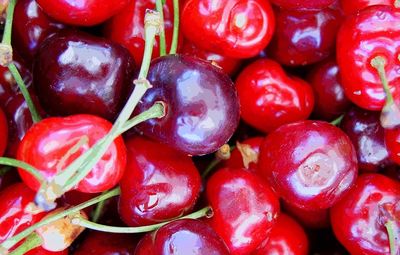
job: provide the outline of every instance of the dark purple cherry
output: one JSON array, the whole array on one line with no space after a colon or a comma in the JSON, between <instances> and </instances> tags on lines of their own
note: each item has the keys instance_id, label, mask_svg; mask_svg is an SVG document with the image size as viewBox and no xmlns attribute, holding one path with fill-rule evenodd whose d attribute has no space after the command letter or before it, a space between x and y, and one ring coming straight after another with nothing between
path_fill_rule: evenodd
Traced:
<instances>
[{"instance_id":1,"label":"dark purple cherry","mask_svg":"<svg viewBox=\"0 0 400 255\"><path fill-rule=\"evenodd\" d=\"M138 126L139 131L152 138L169 145L185 153L192 155L198 155L207 154L215 151L229 140L238 125L239 119L239 106L237 94L233 83L227 75L218 68L203 60L183 55L170 55L153 60L149 71L148 79L153 86L146 94L137 108L136 113L142 112L152 106L155 102L160 101L164 102L166 106L166 114L163 118L150 120Z\"/></svg>"},{"instance_id":2,"label":"dark purple cherry","mask_svg":"<svg viewBox=\"0 0 400 255\"><path fill-rule=\"evenodd\" d=\"M391 160L389 158L389 153L386 147L384 139L384 130L380 123L380 112L373 112L361 109L357 107L353 107L350 111L347 112L341 124L342 129L349 137L353 143L357 152L358 163L360 171L373 172L382 169L391 164Z\"/></svg>"},{"instance_id":3,"label":"dark purple cherry","mask_svg":"<svg viewBox=\"0 0 400 255\"><path fill-rule=\"evenodd\" d=\"M115 118L124 103L132 81L133 69L133 60L127 50L121 46L105 39L99 38L74 30L68 30L59 33L45 40L37 55L34 67L34 85L39 94L40 103L53 115L67 115L83 113L97 115L111 120Z\"/></svg>"},{"instance_id":4,"label":"dark purple cherry","mask_svg":"<svg viewBox=\"0 0 400 255\"><path fill-rule=\"evenodd\" d=\"M139 243L135 251L135 255L229 255L229 252L226 246L220 237L215 233L211 227L199 220L186 219L175 221L164 226L152 233L145 236Z\"/></svg>"}]
</instances>

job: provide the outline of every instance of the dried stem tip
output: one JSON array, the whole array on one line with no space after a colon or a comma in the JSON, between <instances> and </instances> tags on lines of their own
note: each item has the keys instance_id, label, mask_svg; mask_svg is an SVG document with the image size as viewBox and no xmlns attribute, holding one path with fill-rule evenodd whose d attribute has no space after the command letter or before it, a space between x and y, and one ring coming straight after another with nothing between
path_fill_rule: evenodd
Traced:
<instances>
[{"instance_id":1,"label":"dried stem tip","mask_svg":"<svg viewBox=\"0 0 400 255\"><path fill-rule=\"evenodd\" d=\"M163 21L162 21L160 13L154 10L148 9L147 8L145 15L144 23L145 29L149 27L153 27L154 28L157 35L160 33L160 32L164 27Z\"/></svg>"},{"instance_id":2,"label":"dried stem tip","mask_svg":"<svg viewBox=\"0 0 400 255\"><path fill-rule=\"evenodd\" d=\"M13 59L13 50L11 46L11 45L1 43L0 46L0 65L4 67L6 67L10 64L12 63Z\"/></svg>"}]
</instances>

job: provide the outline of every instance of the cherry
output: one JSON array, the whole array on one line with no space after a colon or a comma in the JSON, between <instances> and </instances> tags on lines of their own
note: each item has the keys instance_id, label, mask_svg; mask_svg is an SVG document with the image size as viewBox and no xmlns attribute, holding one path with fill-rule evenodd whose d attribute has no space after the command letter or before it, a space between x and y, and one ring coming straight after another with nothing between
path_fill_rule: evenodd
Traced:
<instances>
[{"instance_id":1,"label":"cherry","mask_svg":"<svg viewBox=\"0 0 400 255\"><path fill-rule=\"evenodd\" d=\"M0 191L1 191L15 183L20 182L20 179L17 171L16 171L12 168L1 168L0 166Z\"/></svg>"},{"instance_id":2,"label":"cherry","mask_svg":"<svg viewBox=\"0 0 400 255\"><path fill-rule=\"evenodd\" d=\"M334 3L335 0L313 0L309 1L297 0L271 0L272 3L284 9L293 9L297 10L302 9L322 9L327 7Z\"/></svg>"},{"instance_id":3,"label":"cherry","mask_svg":"<svg viewBox=\"0 0 400 255\"><path fill-rule=\"evenodd\" d=\"M239 122L239 105L235 88L229 77L218 68L205 61L188 56L178 55L170 55L153 60L147 78L153 87L147 91L141 102L135 110L136 114L148 109L158 101L163 101L167 112L162 119L151 119L137 126L137 130L152 138L190 155L197 155L208 154L217 150L232 136Z\"/></svg>"},{"instance_id":4,"label":"cherry","mask_svg":"<svg viewBox=\"0 0 400 255\"><path fill-rule=\"evenodd\" d=\"M223 0L215 2L211 2L208 0L187 0L183 8L181 21L183 34L184 32L185 37L204 50L208 50L228 57L237 58L246 58L255 56L266 47L270 40L274 31L275 21L272 9L268 1L256 0L243 1L237 0Z\"/></svg>"},{"instance_id":5,"label":"cherry","mask_svg":"<svg viewBox=\"0 0 400 255\"><path fill-rule=\"evenodd\" d=\"M38 53L34 68L34 84L42 104L48 110L50 114L59 115L68 115L81 113L94 114L111 120L115 118L117 114L122 107L127 94L130 90L133 74L133 62L126 49L105 39L97 38L79 31L69 31L61 32L45 41Z\"/></svg>"},{"instance_id":6,"label":"cherry","mask_svg":"<svg viewBox=\"0 0 400 255\"><path fill-rule=\"evenodd\" d=\"M268 239L251 255L267 255L280 254L305 255L309 254L308 251L309 243L308 238L303 228L293 219L285 214L281 214L277 219L276 224L272 227L269 239Z\"/></svg>"},{"instance_id":7,"label":"cherry","mask_svg":"<svg viewBox=\"0 0 400 255\"><path fill-rule=\"evenodd\" d=\"M357 180L355 187L338 203L331 209L331 220L333 229L337 238L346 248L352 254L368 254L372 255L383 254L389 254L389 246L388 233L385 227L387 220L386 214L391 214L396 219L393 222L399 230L400 224L399 216L400 210L399 204L400 198L400 183L379 174L366 174L360 176ZM395 211L391 211L391 206L393 206Z\"/></svg>"},{"instance_id":8,"label":"cherry","mask_svg":"<svg viewBox=\"0 0 400 255\"><path fill-rule=\"evenodd\" d=\"M126 170L120 184L121 192L119 203L119 212L124 222L131 226L151 225L171 219L185 214L192 209L199 195L201 184L201 178L191 158L165 145L154 142L141 137L132 137L126 143L128 160Z\"/></svg>"},{"instance_id":9,"label":"cherry","mask_svg":"<svg viewBox=\"0 0 400 255\"><path fill-rule=\"evenodd\" d=\"M358 164L361 171L372 172L382 169L391 164L389 157L389 153L385 146L384 135L384 130L380 123L380 116L379 112L369 112L356 107L354 107L346 113L341 123L341 128L349 137L352 141L357 153Z\"/></svg>"},{"instance_id":10,"label":"cherry","mask_svg":"<svg viewBox=\"0 0 400 255\"><path fill-rule=\"evenodd\" d=\"M48 251L41 247L37 247L37 248L31 250L24 254L27 255L68 255L68 249L64 249L66 250L56 252Z\"/></svg>"},{"instance_id":11,"label":"cherry","mask_svg":"<svg viewBox=\"0 0 400 255\"><path fill-rule=\"evenodd\" d=\"M288 77L280 65L274 61L267 59L259 59L248 66L242 71L237 79L236 84L241 106L241 116L243 120L252 126L264 132L269 132L277 128L282 125L300 120L307 119L313 109L314 101L312 88L307 82L295 77Z\"/></svg>"},{"instance_id":12,"label":"cherry","mask_svg":"<svg viewBox=\"0 0 400 255\"><path fill-rule=\"evenodd\" d=\"M58 172L63 170L74 160L107 134L111 128L112 124L101 118L90 115L75 115L73 116L61 118L55 117L45 119L40 122L33 125L25 135L18 148L17 159L25 162L37 168L40 173L45 177L47 181L51 181ZM87 193L95 193L102 192L113 187L118 183L122 176L126 165L126 149L122 137L117 137L100 160L86 177L77 185L76 190ZM31 189L36 190L40 188L39 182L30 174L23 170L19 169L19 172L22 179Z\"/></svg>"},{"instance_id":13,"label":"cherry","mask_svg":"<svg viewBox=\"0 0 400 255\"><path fill-rule=\"evenodd\" d=\"M130 1L128 0L115 0L111 1L107 0L82 0L78 2L71 0L37 0L38 3L48 15L57 20L63 23L68 24L80 26L91 26L99 24L105 21L122 10L122 9L126 7Z\"/></svg>"},{"instance_id":14,"label":"cherry","mask_svg":"<svg viewBox=\"0 0 400 255\"><path fill-rule=\"evenodd\" d=\"M342 21L340 11L328 8L322 10L308 11L300 11L279 9L275 9L276 23L276 31L272 40L268 48L268 52L274 59L282 64L292 66L300 66L315 63L326 58L334 51L336 35Z\"/></svg>"},{"instance_id":15,"label":"cherry","mask_svg":"<svg viewBox=\"0 0 400 255\"><path fill-rule=\"evenodd\" d=\"M342 84L345 90L347 96L352 102L365 109L370 110L381 110L385 104L386 95L380 78L377 71L371 64L372 59L379 56L383 57L386 61L385 69L388 82L395 100L400 100L400 79L398 75L398 71L400 67L398 57L400 50L400 29L398 25L400 21L400 11L388 6L379 5L381 6L372 6L359 12L358 14L351 15L344 21L338 34L337 55L338 64L341 71Z\"/></svg>"},{"instance_id":16,"label":"cherry","mask_svg":"<svg viewBox=\"0 0 400 255\"><path fill-rule=\"evenodd\" d=\"M305 210L301 208L296 207L287 203L287 202L283 201L283 207L288 214L294 218L304 226L308 228L315 229L320 229L330 227L329 209L313 210Z\"/></svg>"},{"instance_id":17,"label":"cherry","mask_svg":"<svg viewBox=\"0 0 400 255\"><path fill-rule=\"evenodd\" d=\"M15 7L13 23L13 47L28 63L32 63L39 48L42 43L47 37L64 28L63 24L56 22L47 16L36 2L36 0L19 0Z\"/></svg>"},{"instance_id":18,"label":"cherry","mask_svg":"<svg viewBox=\"0 0 400 255\"><path fill-rule=\"evenodd\" d=\"M260 150L259 173L268 180L274 189L286 202L300 208L307 210L317 210L329 208L340 200L354 184L357 174L357 157L355 149L350 140L345 133L338 128L326 122L306 120L282 126L267 136L262 145Z\"/></svg>"},{"instance_id":19,"label":"cherry","mask_svg":"<svg viewBox=\"0 0 400 255\"><path fill-rule=\"evenodd\" d=\"M139 243L135 251L135 255L176 255L180 254L191 255L226 255L230 254L226 246L219 236L211 228L201 221L189 219L175 221L164 226L152 233L145 236Z\"/></svg>"},{"instance_id":20,"label":"cherry","mask_svg":"<svg viewBox=\"0 0 400 255\"><path fill-rule=\"evenodd\" d=\"M387 5L391 6L398 7L399 3L395 0L396 1L390 0L354 0L350 1L346 0L340 0L340 4L341 8L346 15L349 15L355 13L364 9L370 6L377 5Z\"/></svg>"},{"instance_id":21,"label":"cherry","mask_svg":"<svg viewBox=\"0 0 400 255\"><path fill-rule=\"evenodd\" d=\"M279 212L279 203L278 199L266 183L265 183L254 174L242 169L231 169L226 168L218 170L208 181L206 188L206 195L209 203L213 211L213 215L208 221L209 225L221 236L229 248L231 254L249 254L255 250L264 240L268 238L270 231L274 224Z\"/></svg>"},{"instance_id":22,"label":"cherry","mask_svg":"<svg viewBox=\"0 0 400 255\"><path fill-rule=\"evenodd\" d=\"M400 129L398 128L394 129L386 129L385 132L385 142L387 149L389 152L390 159L398 164L400 164Z\"/></svg>"},{"instance_id":23,"label":"cherry","mask_svg":"<svg viewBox=\"0 0 400 255\"><path fill-rule=\"evenodd\" d=\"M0 155L1 157L4 153L8 142L8 125L6 117L2 109L0 107Z\"/></svg>"},{"instance_id":24,"label":"cherry","mask_svg":"<svg viewBox=\"0 0 400 255\"><path fill-rule=\"evenodd\" d=\"M88 235L83 241L78 248L74 253L76 255L133 255L136 247L136 238L133 236L125 234L118 234L103 232L99 232L95 231L88 234Z\"/></svg>"},{"instance_id":25,"label":"cherry","mask_svg":"<svg viewBox=\"0 0 400 255\"><path fill-rule=\"evenodd\" d=\"M334 60L328 60L328 61L318 64L309 72L307 79L313 88L315 97L315 101L314 114L318 117L327 121L331 121L338 117L342 114L345 113L350 106L350 102L345 95L344 90L341 84L340 77L339 68L337 64Z\"/></svg>"}]
</instances>

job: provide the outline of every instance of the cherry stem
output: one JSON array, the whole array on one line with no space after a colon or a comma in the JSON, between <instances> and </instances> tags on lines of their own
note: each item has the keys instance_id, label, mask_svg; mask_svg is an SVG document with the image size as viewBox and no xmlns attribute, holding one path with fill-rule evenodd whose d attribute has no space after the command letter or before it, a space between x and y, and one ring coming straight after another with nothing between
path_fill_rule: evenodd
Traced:
<instances>
[{"instance_id":1,"label":"cherry stem","mask_svg":"<svg viewBox=\"0 0 400 255\"><path fill-rule=\"evenodd\" d=\"M14 167L19 168L27 172L33 176L34 176L36 180L42 184L46 182L46 181L42 174L34 167L33 166L22 161L17 160L12 158L0 157L0 165L2 165Z\"/></svg>"},{"instance_id":2,"label":"cherry stem","mask_svg":"<svg viewBox=\"0 0 400 255\"><path fill-rule=\"evenodd\" d=\"M72 224L78 225L90 229L104 232L115 233L139 233L150 232L155 230L167 224L177 220L184 219L196 219L204 217L209 215L210 207L206 207L200 210L185 216L169 221L164 222L157 224L145 226L135 227L119 227L104 225L89 221L81 217L79 217L72 219Z\"/></svg>"},{"instance_id":3,"label":"cherry stem","mask_svg":"<svg viewBox=\"0 0 400 255\"><path fill-rule=\"evenodd\" d=\"M15 7L16 3L16 0L10 0L7 9L6 21L5 23L2 41L2 44L11 45L11 39L12 27L14 12Z\"/></svg>"},{"instance_id":4,"label":"cherry stem","mask_svg":"<svg viewBox=\"0 0 400 255\"><path fill-rule=\"evenodd\" d=\"M336 126L340 125L344 117L344 114L343 114L334 120L329 123L333 125Z\"/></svg>"},{"instance_id":5,"label":"cherry stem","mask_svg":"<svg viewBox=\"0 0 400 255\"><path fill-rule=\"evenodd\" d=\"M177 50L179 35L179 25L180 21L179 12L180 12L179 7L179 0L173 0L174 16L174 22L172 39L171 46L169 54L176 54Z\"/></svg>"},{"instance_id":6,"label":"cherry stem","mask_svg":"<svg viewBox=\"0 0 400 255\"><path fill-rule=\"evenodd\" d=\"M165 56L166 54L166 39L165 34L164 19L163 6L164 4L162 0L156 0L156 8L157 12L159 12L161 20L161 26L159 34L160 48L159 46L160 52L160 56Z\"/></svg>"},{"instance_id":7,"label":"cherry stem","mask_svg":"<svg viewBox=\"0 0 400 255\"><path fill-rule=\"evenodd\" d=\"M104 201L100 201L97 205L95 209L92 214L92 221L94 222L98 222L98 221L102 215L105 204L107 200L102 200ZM103 194L107 192L103 192L102 194Z\"/></svg>"},{"instance_id":8,"label":"cherry stem","mask_svg":"<svg viewBox=\"0 0 400 255\"><path fill-rule=\"evenodd\" d=\"M210 173L220 162L225 160L217 156L218 152L217 152L215 156L216 156L214 160L210 162L210 163L202 173L201 175L202 179L206 179L206 178ZM233 148L234 150L236 146L230 146L230 152L228 153L232 152Z\"/></svg>"},{"instance_id":9,"label":"cherry stem","mask_svg":"<svg viewBox=\"0 0 400 255\"><path fill-rule=\"evenodd\" d=\"M4 176L7 172L9 172L12 168L8 166L3 166L5 167L1 167L0 170L0 177Z\"/></svg>"},{"instance_id":10,"label":"cherry stem","mask_svg":"<svg viewBox=\"0 0 400 255\"><path fill-rule=\"evenodd\" d=\"M378 73L383 86L384 90L386 94L386 105L390 105L394 103L393 95L392 94L387 80L385 68L386 63L386 59L385 58L381 56L377 56L371 60L371 66L376 69Z\"/></svg>"},{"instance_id":11,"label":"cherry stem","mask_svg":"<svg viewBox=\"0 0 400 255\"><path fill-rule=\"evenodd\" d=\"M388 220L385 225L388 234L390 247L390 254L393 255L398 255L400 251L400 247L396 247L396 244L400 241L399 239L398 241L400 232L396 234L396 226L395 228L394 223L392 220Z\"/></svg>"},{"instance_id":12,"label":"cherry stem","mask_svg":"<svg viewBox=\"0 0 400 255\"><path fill-rule=\"evenodd\" d=\"M37 229L58 220L66 216L77 212L83 209L98 203L102 201L116 196L120 194L120 189L118 187L85 202L61 212L50 216L50 217L46 218L39 222L27 228L18 234L6 240L0 245L0 249L9 249L28 236Z\"/></svg>"},{"instance_id":13,"label":"cherry stem","mask_svg":"<svg viewBox=\"0 0 400 255\"><path fill-rule=\"evenodd\" d=\"M34 232L28 236L24 242L24 243L19 246L8 255L22 255L35 248L40 247L43 242L42 238L37 234Z\"/></svg>"}]
</instances>

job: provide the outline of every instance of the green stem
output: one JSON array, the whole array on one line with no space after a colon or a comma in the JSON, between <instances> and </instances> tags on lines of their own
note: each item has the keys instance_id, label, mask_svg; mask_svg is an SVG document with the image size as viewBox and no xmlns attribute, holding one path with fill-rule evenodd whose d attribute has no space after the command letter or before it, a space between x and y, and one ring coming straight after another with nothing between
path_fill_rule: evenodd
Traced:
<instances>
[{"instance_id":1,"label":"green stem","mask_svg":"<svg viewBox=\"0 0 400 255\"><path fill-rule=\"evenodd\" d=\"M141 233L153 231L171 222L182 219L196 219L201 218L207 216L210 210L210 207L205 207L205 208L185 216L169 221L157 224L145 226L135 227L117 227L105 225L100 224L92 222L80 217L72 220L72 223L93 230L106 232L113 233Z\"/></svg>"},{"instance_id":2,"label":"green stem","mask_svg":"<svg viewBox=\"0 0 400 255\"><path fill-rule=\"evenodd\" d=\"M36 180L42 184L42 183L46 182L45 178L42 175L36 168L31 165L26 163L22 161L17 160L12 158L0 157L0 165L2 165L14 167L19 168L24 170L35 177Z\"/></svg>"},{"instance_id":3,"label":"green stem","mask_svg":"<svg viewBox=\"0 0 400 255\"><path fill-rule=\"evenodd\" d=\"M97 223L100 218L103 212L104 207L107 200L102 200L104 201L100 201L97 205L95 209L92 214L92 221ZM105 192L101 193L103 194L107 193Z\"/></svg>"},{"instance_id":4,"label":"green stem","mask_svg":"<svg viewBox=\"0 0 400 255\"><path fill-rule=\"evenodd\" d=\"M4 30L3 34L2 43L7 45L11 45L11 41L12 27L14 12L16 1L17 0L10 0L7 9L7 13Z\"/></svg>"},{"instance_id":5,"label":"green stem","mask_svg":"<svg viewBox=\"0 0 400 255\"><path fill-rule=\"evenodd\" d=\"M343 114L334 120L329 123L335 126L341 125L340 124L342 121L344 117L344 114Z\"/></svg>"},{"instance_id":6,"label":"green stem","mask_svg":"<svg viewBox=\"0 0 400 255\"><path fill-rule=\"evenodd\" d=\"M203 172L201 176L203 180L204 179L209 175L209 174L222 160L218 158L215 158L207 167Z\"/></svg>"},{"instance_id":7,"label":"green stem","mask_svg":"<svg viewBox=\"0 0 400 255\"><path fill-rule=\"evenodd\" d=\"M123 133L127 131L133 127L147 120L157 118L162 118L165 114L165 108L162 102L158 103L157 101L152 107L127 121L123 127L121 128L120 133Z\"/></svg>"},{"instance_id":8,"label":"green stem","mask_svg":"<svg viewBox=\"0 0 400 255\"><path fill-rule=\"evenodd\" d=\"M79 211L83 209L98 203L102 201L118 195L120 194L120 189L117 187L107 192L85 202L61 212L59 214L55 214L27 228L18 234L12 237L1 243L0 250L1 248L5 249L9 249L28 236L37 229L46 225L62 218L68 215Z\"/></svg>"},{"instance_id":9,"label":"green stem","mask_svg":"<svg viewBox=\"0 0 400 255\"><path fill-rule=\"evenodd\" d=\"M8 254L11 255L22 255L35 248L41 246L41 245L43 241L39 235L33 232L33 233L30 234L22 244L10 253Z\"/></svg>"},{"instance_id":10,"label":"green stem","mask_svg":"<svg viewBox=\"0 0 400 255\"><path fill-rule=\"evenodd\" d=\"M177 50L179 35L179 24L180 20L179 13L180 12L179 7L179 0L173 0L174 16L174 20L173 33L170 51L169 54L176 54Z\"/></svg>"},{"instance_id":11,"label":"green stem","mask_svg":"<svg viewBox=\"0 0 400 255\"><path fill-rule=\"evenodd\" d=\"M386 94L386 105L393 104L394 102L393 96L390 90L390 88L387 80L385 68L386 63L386 59L385 58L381 56L377 56L371 60L371 66L375 68L376 69L378 73L383 86L384 90Z\"/></svg>"},{"instance_id":12,"label":"green stem","mask_svg":"<svg viewBox=\"0 0 400 255\"><path fill-rule=\"evenodd\" d=\"M399 247L396 247L396 245L400 240L398 240L398 237L399 233L395 234L395 229L394 222L390 220L389 219L385 225L388 234L390 247L390 254L393 255L399 255L400 249Z\"/></svg>"},{"instance_id":13,"label":"green stem","mask_svg":"<svg viewBox=\"0 0 400 255\"><path fill-rule=\"evenodd\" d=\"M3 166L5 167L0 167L0 177L4 176L7 172L9 172L12 168L8 166Z\"/></svg>"},{"instance_id":14,"label":"green stem","mask_svg":"<svg viewBox=\"0 0 400 255\"><path fill-rule=\"evenodd\" d=\"M162 27L160 30L159 36L160 46L159 45L160 52L160 56L162 56L166 55L166 42L165 31L164 22L163 5L163 1L161 0L156 0L156 10L159 12L161 20Z\"/></svg>"}]
</instances>

